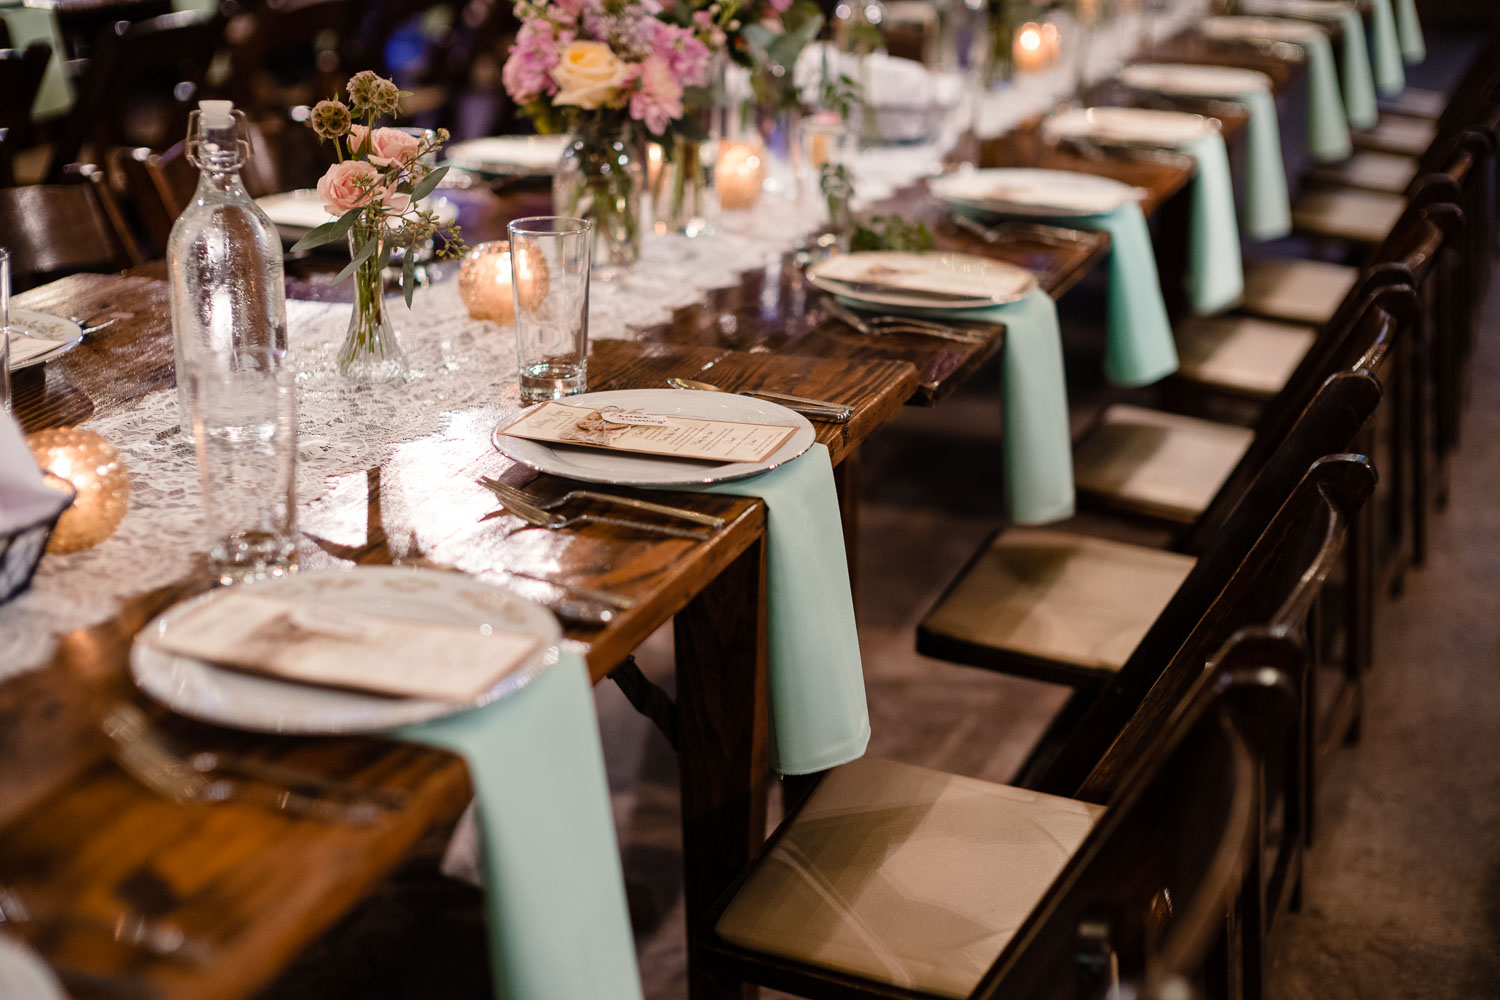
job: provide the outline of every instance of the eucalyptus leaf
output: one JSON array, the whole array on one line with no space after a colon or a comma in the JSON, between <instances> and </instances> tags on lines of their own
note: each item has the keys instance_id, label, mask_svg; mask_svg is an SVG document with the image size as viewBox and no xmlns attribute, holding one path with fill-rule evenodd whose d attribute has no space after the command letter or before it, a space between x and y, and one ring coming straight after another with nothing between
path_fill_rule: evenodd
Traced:
<instances>
[{"instance_id":1,"label":"eucalyptus leaf","mask_svg":"<svg viewBox=\"0 0 1500 1000\"><path fill-rule=\"evenodd\" d=\"M353 274L358 267L374 255L380 244L377 239L372 238L357 248L350 261L336 276L335 281L340 281Z\"/></svg>"},{"instance_id":2,"label":"eucalyptus leaf","mask_svg":"<svg viewBox=\"0 0 1500 1000\"><path fill-rule=\"evenodd\" d=\"M336 219L317 226L296 242L291 249L295 252L320 246L344 238L363 209L354 207Z\"/></svg>"},{"instance_id":3,"label":"eucalyptus leaf","mask_svg":"<svg viewBox=\"0 0 1500 1000\"><path fill-rule=\"evenodd\" d=\"M408 250L404 258L402 284L404 297L406 306L410 309L412 305L415 283L415 255L413 249Z\"/></svg>"},{"instance_id":4,"label":"eucalyptus leaf","mask_svg":"<svg viewBox=\"0 0 1500 1000\"><path fill-rule=\"evenodd\" d=\"M411 193L411 200L415 203L428 196L441 181L450 168L446 165L437 168L432 171L419 183L413 189Z\"/></svg>"}]
</instances>

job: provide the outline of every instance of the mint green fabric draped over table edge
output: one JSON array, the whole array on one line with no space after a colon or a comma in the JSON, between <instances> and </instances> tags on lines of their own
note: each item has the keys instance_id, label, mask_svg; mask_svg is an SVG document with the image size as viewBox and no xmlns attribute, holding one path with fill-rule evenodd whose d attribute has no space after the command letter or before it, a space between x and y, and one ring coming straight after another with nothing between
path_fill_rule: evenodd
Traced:
<instances>
[{"instance_id":1,"label":"mint green fabric draped over table edge","mask_svg":"<svg viewBox=\"0 0 1500 1000\"><path fill-rule=\"evenodd\" d=\"M1400 93L1406 86L1403 58L1392 6L1392 0L1371 0L1372 22L1370 41L1374 79L1380 94L1390 97Z\"/></svg>"},{"instance_id":2,"label":"mint green fabric draped over table edge","mask_svg":"<svg viewBox=\"0 0 1500 1000\"><path fill-rule=\"evenodd\" d=\"M1348 124L1357 129L1367 129L1376 125L1378 114L1369 49L1364 28L1363 18L1359 10L1350 6L1339 15L1343 30L1342 58L1342 91Z\"/></svg>"},{"instance_id":3,"label":"mint green fabric draped over table edge","mask_svg":"<svg viewBox=\"0 0 1500 1000\"><path fill-rule=\"evenodd\" d=\"M1243 296L1243 266L1232 179L1225 142L1218 130L1180 147L1196 161L1196 172L1191 193L1188 258L1185 283L1190 305L1200 315L1216 314L1238 303Z\"/></svg>"},{"instance_id":4,"label":"mint green fabric draped over table edge","mask_svg":"<svg viewBox=\"0 0 1500 1000\"><path fill-rule=\"evenodd\" d=\"M1396 18L1401 50L1407 64L1415 64L1423 62L1426 54L1424 38L1414 0L1396 0Z\"/></svg>"},{"instance_id":5,"label":"mint green fabric draped over table edge","mask_svg":"<svg viewBox=\"0 0 1500 1000\"><path fill-rule=\"evenodd\" d=\"M642 995L591 685L587 668L578 654L564 652L557 663L523 688L488 706L389 733L394 738L448 749L465 758L475 791L481 838L488 932L496 997L547 1000L604 997L638 1000Z\"/></svg>"},{"instance_id":6,"label":"mint green fabric draped over table edge","mask_svg":"<svg viewBox=\"0 0 1500 1000\"><path fill-rule=\"evenodd\" d=\"M767 506L766 553L767 682L769 698L772 766L781 774L809 774L862 757L868 743L870 729L840 509L827 447L816 443L800 457L768 472L738 480L668 489L760 497Z\"/></svg>"},{"instance_id":7,"label":"mint green fabric draped over table edge","mask_svg":"<svg viewBox=\"0 0 1500 1000\"><path fill-rule=\"evenodd\" d=\"M51 48L51 54L43 76L40 88L31 110L32 119L54 118L64 113L71 107L73 100L72 86L65 73L66 55L55 15L51 9L4 5L0 5L0 20L4 21L10 35L12 48L22 51L34 42L46 42Z\"/></svg>"},{"instance_id":8,"label":"mint green fabric draped over table edge","mask_svg":"<svg viewBox=\"0 0 1500 1000\"><path fill-rule=\"evenodd\" d=\"M1292 228L1288 186L1279 133L1279 118L1274 98L1267 86L1228 96L1231 101L1245 105L1249 116L1246 127L1243 202L1241 220L1243 232L1256 241L1279 239L1289 234Z\"/></svg>"},{"instance_id":9,"label":"mint green fabric draped over table edge","mask_svg":"<svg viewBox=\"0 0 1500 1000\"><path fill-rule=\"evenodd\" d=\"M1330 42L1326 35L1320 32L1315 36L1299 43L1307 55L1309 92L1308 121L1308 148L1314 159L1320 162L1333 162L1345 160L1352 154L1352 144L1341 96Z\"/></svg>"}]
</instances>

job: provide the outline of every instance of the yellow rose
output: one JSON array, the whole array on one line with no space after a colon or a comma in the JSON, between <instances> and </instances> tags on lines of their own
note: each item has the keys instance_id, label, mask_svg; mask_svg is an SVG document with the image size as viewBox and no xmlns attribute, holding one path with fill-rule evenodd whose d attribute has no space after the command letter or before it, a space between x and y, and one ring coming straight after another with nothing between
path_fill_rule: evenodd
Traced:
<instances>
[{"instance_id":1,"label":"yellow rose","mask_svg":"<svg viewBox=\"0 0 1500 1000\"><path fill-rule=\"evenodd\" d=\"M588 110L596 109L615 97L625 78L627 67L606 44L590 41L574 41L563 50L558 64L550 73L560 89L553 99L554 105L573 105Z\"/></svg>"}]
</instances>

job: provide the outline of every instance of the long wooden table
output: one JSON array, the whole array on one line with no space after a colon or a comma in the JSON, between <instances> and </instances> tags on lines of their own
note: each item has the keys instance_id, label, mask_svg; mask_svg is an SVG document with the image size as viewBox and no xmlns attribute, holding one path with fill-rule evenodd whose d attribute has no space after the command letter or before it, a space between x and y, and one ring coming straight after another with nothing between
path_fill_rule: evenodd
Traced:
<instances>
[{"instance_id":1,"label":"long wooden table","mask_svg":"<svg viewBox=\"0 0 1500 1000\"><path fill-rule=\"evenodd\" d=\"M131 600L104 624L64 635L50 665L0 685L0 876L33 900L37 910L80 914L108 922L125 908L175 923L214 952L207 966L149 958L75 922L44 923L35 941L61 968L130 977L165 998L240 998L254 993L397 864L429 827L452 821L471 793L460 761L434 750L365 739L274 739L225 731L153 711L156 724L183 749L231 749L408 795L406 806L365 827L323 825L244 804L181 805L154 795L111 764L98 720L118 700L138 700L125 675L131 637L156 613L210 584L202 572ZM637 603L600 631L571 630L597 682L665 621L675 621L687 908L690 928L761 843L768 779L764 652L764 508L758 500L708 494L680 494L673 501L726 518L726 526L704 542L647 537L597 525L540 539L508 532L515 520L477 522L491 504L482 491L457 489L480 472L499 474L545 497L567 484L512 466L477 440L470 458L418 490L404 479L401 509L382 501L382 484L401 469L381 466L353 473L303 520L311 538L300 553L306 567L427 558L409 547L418 524L451 524L443 544L462 546L472 560L625 594ZM594 343L590 369L595 388L660 386L669 375L705 376L727 388L771 388L846 401L855 412L848 424L816 424L836 464L845 469L863 440L909 401L936 402L1000 348L1002 334L974 347L915 337L858 338L821 313L790 256L773 269L758 268L632 341ZM28 430L82 422L171 384L173 373L162 266L158 262L119 276L76 276L20 296L17 305L114 324L63 358L16 379L16 412ZM1053 295L1065 293L1108 249L1107 237L1066 249L1019 240L997 249L953 227L919 184L880 208L928 219L941 247L1001 257L1034 268ZM1065 150L1034 151L1024 133L987 146L985 160L1106 172L1148 190L1148 212L1170 202L1192 176L1180 166L1123 160L1071 162ZM465 212L495 222L536 209L537 192L465 193ZM293 264L289 285L295 294L324 297L318 266ZM744 991L705 980L692 969L694 996L740 995Z\"/></svg>"}]
</instances>

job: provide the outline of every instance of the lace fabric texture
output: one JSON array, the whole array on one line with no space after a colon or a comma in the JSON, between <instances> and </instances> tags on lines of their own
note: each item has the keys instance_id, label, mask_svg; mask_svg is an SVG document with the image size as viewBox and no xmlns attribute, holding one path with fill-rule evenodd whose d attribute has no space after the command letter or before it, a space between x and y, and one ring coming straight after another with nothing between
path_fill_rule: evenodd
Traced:
<instances>
[{"instance_id":1,"label":"lace fabric texture","mask_svg":"<svg viewBox=\"0 0 1500 1000\"><path fill-rule=\"evenodd\" d=\"M410 312L393 299L393 319L413 367L406 382L375 387L350 384L337 374L335 362L351 305L290 300L287 305L290 346L298 362L300 394L297 488L300 528L351 544L363 540L364 524L340 526L319 512L325 500L343 490L364 489L365 470L391 462L405 446L420 442L424 474L441 475L447 455L455 474L501 418L520 406L512 328L469 319L452 279L419 291ZM190 574L205 548L199 475L192 443L180 433L175 389L153 393L87 423L122 452L131 472L130 509L114 536L85 553L44 557L29 591L0 609L0 679L44 665L50 658L60 634L109 620L124 599L152 591ZM697 302L711 289L736 284L742 272L775 263L824 213L811 191L800 200L767 196L754 211L724 215L716 232L695 239L647 234L637 267L591 288L590 336L603 339L629 339L636 330L669 320L672 310ZM941 154L966 124L958 114L938 140L927 145L870 150L853 159L859 203L877 202L942 168ZM1036 111L1036 97L1010 88L985 95L977 115L986 135ZM1090 76L1119 63L1119 42L1141 36L1127 25L1094 41ZM338 562L303 545L304 569ZM1152 25L1158 37L1171 33L1183 12L1171 24Z\"/></svg>"}]
</instances>

